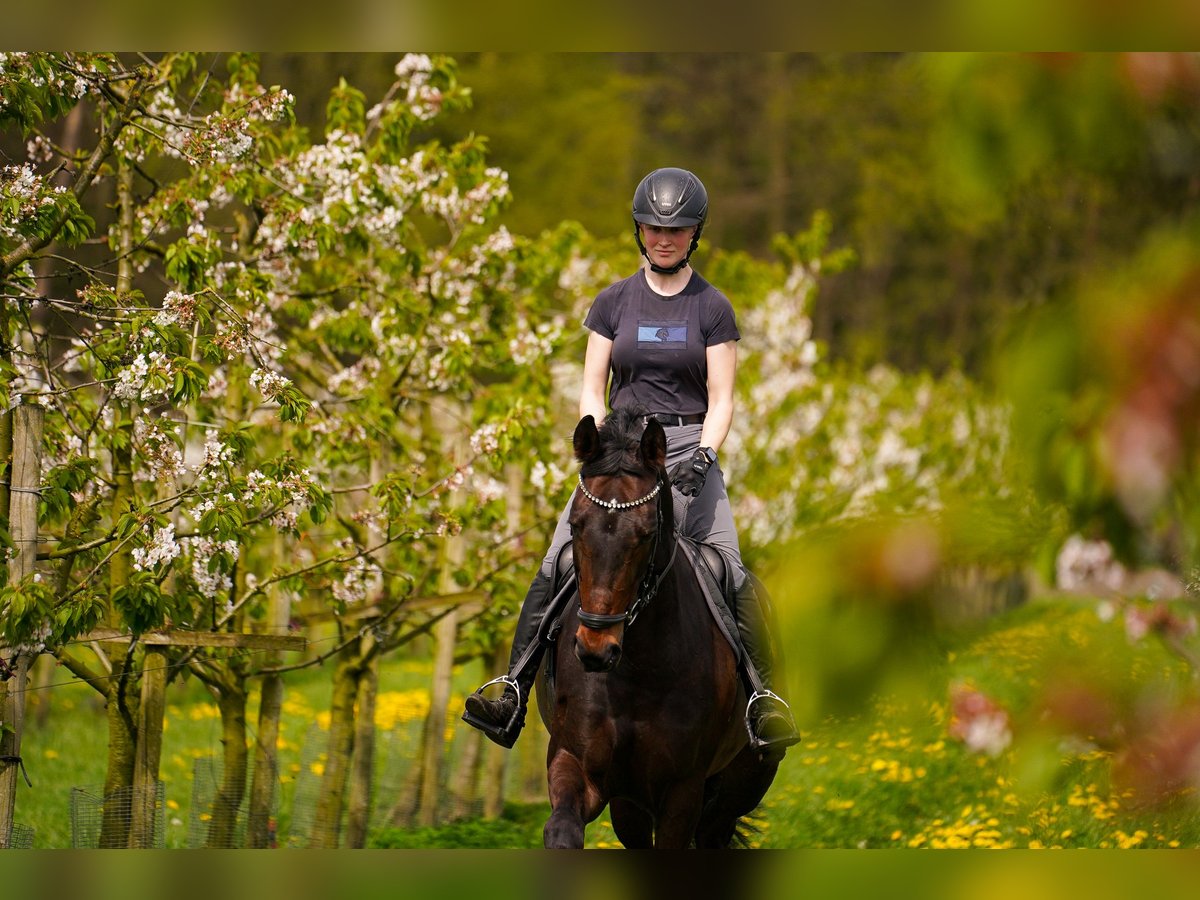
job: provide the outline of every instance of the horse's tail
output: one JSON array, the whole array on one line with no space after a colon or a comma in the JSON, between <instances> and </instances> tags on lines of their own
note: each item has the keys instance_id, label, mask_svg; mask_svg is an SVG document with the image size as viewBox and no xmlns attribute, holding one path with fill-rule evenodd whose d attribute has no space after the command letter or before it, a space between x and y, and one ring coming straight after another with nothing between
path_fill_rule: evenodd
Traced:
<instances>
[{"instance_id":1,"label":"horse's tail","mask_svg":"<svg viewBox=\"0 0 1200 900\"><path fill-rule=\"evenodd\" d=\"M753 846L754 838L762 833L762 828L752 819L744 816L735 821L729 847L740 849L749 849Z\"/></svg>"}]
</instances>

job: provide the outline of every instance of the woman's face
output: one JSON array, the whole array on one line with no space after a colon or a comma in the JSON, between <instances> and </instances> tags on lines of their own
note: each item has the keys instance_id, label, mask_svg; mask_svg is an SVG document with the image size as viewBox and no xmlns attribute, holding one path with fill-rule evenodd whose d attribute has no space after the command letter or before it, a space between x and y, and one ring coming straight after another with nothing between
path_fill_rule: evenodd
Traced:
<instances>
[{"instance_id":1,"label":"woman's face","mask_svg":"<svg viewBox=\"0 0 1200 900\"><path fill-rule=\"evenodd\" d=\"M657 265L667 269L686 257L696 226L676 227L661 227L642 223L640 227L643 242L650 260Z\"/></svg>"}]
</instances>

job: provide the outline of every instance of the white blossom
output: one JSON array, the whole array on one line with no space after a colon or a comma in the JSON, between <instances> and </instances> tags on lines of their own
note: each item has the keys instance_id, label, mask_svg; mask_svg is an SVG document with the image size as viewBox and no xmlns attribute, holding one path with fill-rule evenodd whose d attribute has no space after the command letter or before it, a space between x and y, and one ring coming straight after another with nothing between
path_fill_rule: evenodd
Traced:
<instances>
[{"instance_id":1,"label":"white blossom","mask_svg":"<svg viewBox=\"0 0 1200 900\"><path fill-rule=\"evenodd\" d=\"M266 400L276 400L291 384L291 380L278 373L259 368L252 373L249 380L252 386L256 387Z\"/></svg>"},{"instance_id":2,"label":"white blossom","mask_svg":"<svg viewBox=\"0 0 1200 900\"><path fill-rule=\"evenodd\" d=\"M170 523L165 526L155 530L152 540L147 546L133 549L132 554L134 567L140 571L148 571L161 564L170 563L180 555L182 548L175 538L175 525Z\"/></svg>"}]
</instances>

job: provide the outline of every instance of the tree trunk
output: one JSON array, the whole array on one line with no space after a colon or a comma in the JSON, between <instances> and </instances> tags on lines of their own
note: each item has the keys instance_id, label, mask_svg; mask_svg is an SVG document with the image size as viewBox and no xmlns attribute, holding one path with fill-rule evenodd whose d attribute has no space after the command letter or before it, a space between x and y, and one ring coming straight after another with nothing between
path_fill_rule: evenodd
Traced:
<instances>
[{"instance_id":1,"label":"tree trunk","mask_svg":"<svg viewBox=\"0 0 1200 900\"><path fill-rule=\"evenodd\" d=\"M263 677L260 692L260 703L252 783L248 815L246 846L250 848L265 848L274 846L277 823L273 821L274 803L279 774L278 757L278 743L284 688L283 677L275 672ZM291 605L289 594L278 584L271 589L267 619L268 633L279 634L285 633L290 619ZM282 536L276 535L275 554L277 563L282 560L284 550ZM266 666L277 665L281 654L271 653L266 658Z\"/></svg>"},{"instance_id":2,"label":"tree trunk","mask_svg":"<svg viewBox=\"0 0 1200 900\"><path fill-rule=\"evenodd\" d=\"M41 730L47 726L49 714L51 709L51 688L55 671L55 659L51 654L43 653L35 660L31 668L31 679L33 683L27 711L36 727Z\"/></svg>"},{"instance_id":3,"label":"tree trunk","mask_svg":"<svg viewBox=\"0 0 1200 900\"><path fill-rule=\"evenodd\" d=\"M334 673L330 731L325 762L308 847L316 849L333 849L338 848L347 782L354 745L354 707L362 667L358 645L352 645L343 651Z\"/></svg>"},{"instance_id":4,"label":"tree trunk","mask_svg":"<svg viewBox=\"0 0 1200 900\"><path fill-rule=\"evenodd\" d=\"M236 680L220 688L218 701L222 724L223 764L222 783L213 803L206 844L208 849L226 849L235 848L237 816L244 798L247 778L248 750L246 740L246 707L247 697L244 680Z\"/></svg>"},{"instance_id":5,"label":"tree trunk","mask_svg":"<svg viewBox=\"0 0 1200 900\"><path fill-rule=\"evenodd\" d=\"M422 779L417 820L418 824L428 826L436 824L446 756L444 738L447 708L450 694L457 635L458 610L451 610L436 626L436 654L430 705L422 750Z\"/></svg>"},{"instance_id":6,"label":"tree trunk","mask_svg":"<svg viewBox=\"0 0 1200 900\"><path fill-rule=\"evenodd\" d=\"M774 200L767 204L767 239L786 231L789 219L789 181L788 148L789 116L792 108L791 83L788 73L788 56L784 53L775 52L767 54L766 63L767 100L764 112L766 127L763 137L766 146L769 194Z\"/></svg>"},{"instance_id":7,"label":"tree trunk","mask_svg":"<svg viewBox=\"0 0 1200 900\"><path fill-rule=\"evenodd\" d=\"M136 759L138 699L128 671L133 665L131 654L122 646L112 654L113 676L110 688L106 696L106 715L109 733L106 777L103 791L104 802L99 843L101 849L118 849L127 848L131 818L132 788Z\"/></svg>"},{"instance_id":8,"label":"tree trunk","mask_svg":"<svg viewBox=\"0 0 1200 900\"><path fill-rule=\"evenodd\" d=\"M161 811L158 807L158 790L167 676L167 655L164 647L152 646L147 648L143 666L142 692L138 718L138 732L135 756L129 847L133 849L149 849L155 847L156 827L160 820Z\"/></svg>"},{"instance_id":9,"label":"tree trunk","mask_svg":"<svg viewBox=\"0 0 1200 900\"><path fill-rule=\"evenodd\" d=\"M485 757L482 792L483 804L483 816L488 819L498 818L503 812L505 793L505 782L508 763L512 752L489 741ZM495 649L490 671L495 672L503 671L507 667L509 659L509 649L501 642Z\"/></svg>"},{"instance_id":10,"label":"tree trunk","mask_svg":"<svg viewBox=\"0 0 1200 900\"><path fill-rule=\"evenodd\" d=\"M366 665L359 682L348 808L346 847L358 849L366 847L372 804L372 784L376 735L375 717L379 670L378 657L372 656Z\"/></svg>"},{"instance_id":11,"label":"tree trunk","mask_svg":"<svg viewBox=\"0 0 1200 900\"><path fill-rule=\"evenodd\" d=\"M11 439L11 458L8 499L9 526L14 548L8 567L8 582L13 585L34 574L37 548L37 492L41 475L41 448L44 410L36 406L22 406L14 409L6 417L10 421L2 440L7 444ZM7 660L13 670L10 677L0 682L0 848L9 848L14 820L18 770L21 766L21 747L24 718L27 674L33 658L29 652L14 648Z\"/></svg>"},{"instance_id":12,"label":"tree trunk","mask_svg":"<svg viewBox=\"0 0 1200 900\"><path fill-rule=\"evenodd\" d=\"M130 820L130 807L137 738L138 677L130 648L114 644L111 659L114 680L107 693L109 734L108 763L104 790L105 800L100 840L101 848L123 848L127 846ZM128 404L116 403L112 441L113 486L111 520L114 528L135 498L132 471L133 425ZM133 285L132 247L133 231L133 171L127 160L118 161L117 186L119 213L119 242L118 273L115 286L118 293L130 291ZM132 571L131 552L123 548L114 553L109 566L110 597L127 583ZM122 628L122 616L109 600L107 623L112 628Z\"/></svg>"},{"instance_id":13,"label":"tree trunk","mask_svg":"<svg viewBox=\"0 0 1200 900\"><path fill-rule=\"evenodd\" d=\"M246 846L250 848L265 848L273 846L276 824L273 820L273 809L276 786L278 779L278 741L284 689L283 678L276 673L264 676L261 688L260 705L248 821Z\"/></svg>"},{"instance_id":14,"label":"tree trunk","mask_svg":"<svg viewBox=\"0 0 1200 900\"><path fill-rule=\"evenodd\" d=\"M480 797L479 792L482 763L484 756L483 751L484 735L479 730L472 728L460 730L463 740L463 747L454 771L453 781L449 794L456 809L464 815L473 816L477 814Z\"/></svg>"}]
</instances>

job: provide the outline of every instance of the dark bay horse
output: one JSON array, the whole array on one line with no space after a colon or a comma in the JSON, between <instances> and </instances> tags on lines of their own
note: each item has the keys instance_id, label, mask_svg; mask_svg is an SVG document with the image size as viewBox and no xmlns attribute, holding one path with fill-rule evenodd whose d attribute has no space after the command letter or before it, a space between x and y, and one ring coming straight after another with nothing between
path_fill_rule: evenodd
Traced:
<instances>
[{"instance_id":1,"label":"dark bay horse","mask_svg":"<svg viewBox=\"0 0 1200 900\"><path fill-rule=\"evenodd\" d=\"M744 719L746 700L734 654L707 607L696 576L677 547L663 427L652 419L647 426L636 412L617 409L598 430L591 415L580 421L574 433L574 453L580 464L580 483L569 514L580 602L569 607L552 654L552 678L543 670L538 683L538 706L549 731L548 784L552 813L543 830L546 848L582 848L585 828L608 804L616 836L628 848L727 847L734 838L738 820L756 807L774 778L778 763L764 762L749 749Z\"/></svg>"}]
</instances>

